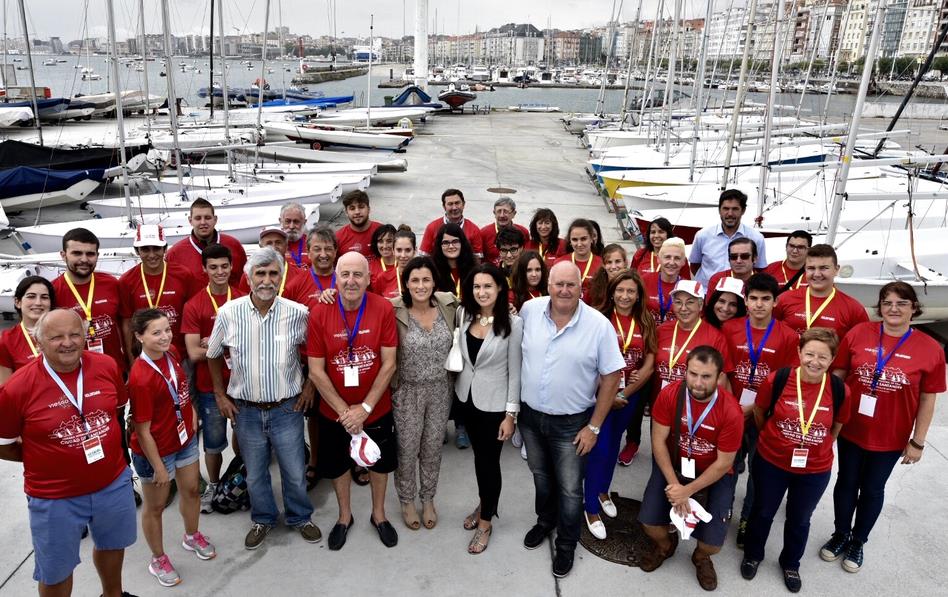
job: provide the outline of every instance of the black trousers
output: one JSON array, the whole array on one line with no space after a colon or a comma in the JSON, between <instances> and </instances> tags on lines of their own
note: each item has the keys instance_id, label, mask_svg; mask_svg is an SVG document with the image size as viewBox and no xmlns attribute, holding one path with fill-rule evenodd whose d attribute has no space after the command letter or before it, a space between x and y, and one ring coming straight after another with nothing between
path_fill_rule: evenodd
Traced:
<instances>
[{"instance_id":1,"label":"black trousers","mask_svg":"<svg viewBox=\"0 0 948 597\"><path fill-rule=\"evenodd\" d=\"M464 419L474 455L475 473L481 505L480 516L481 520L490 521L496 514L502 483L502 476L500 462L501 451L504 443L498 440L499 428L505 417L505 412L487 412L479 410L473 403L469 396L468 400L461 405Z\"/></svg>"}]
</instances>

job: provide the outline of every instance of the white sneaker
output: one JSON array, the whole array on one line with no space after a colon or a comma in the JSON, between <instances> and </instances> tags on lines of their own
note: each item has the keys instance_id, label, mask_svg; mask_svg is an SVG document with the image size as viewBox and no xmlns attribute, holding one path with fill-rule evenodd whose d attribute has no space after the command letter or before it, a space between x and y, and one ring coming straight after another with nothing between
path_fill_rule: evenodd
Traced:
<instances>
[{"instance_id":1,"label":"white sneaker","mask_svg":"<svg viewBox=\"0 0 948 597\"><path fill-rule=\"evenodd\" d=\"M520 452L522 459L526 461L527 459L527 452L526 445L522 444L520 448Z\"/></svg>"},{"instance_id":2,"label":"white sneaker","mask_svg":"<svg viewBox=\"0 0 948 597\"><path fill-rule=\"evenodd\" d=\"M616 518L617 514L617 509L615 505L612 500L608 498L604 500L599 497L599 502L601 507L601 511L607 516L611 518Z\"/></svg>"},{"instance_id":3,"label":"white sneaker","mask_svg":"<svg viewBox=\"0 0 948 597\"><path fill-rule=\"evenodd\" d=\"M588 514L584 514L587 526L590 532L596 539L603 540L607 537L606 529L603 522L600 519L594 522L589 519Z\"/></svg>"},{"instance_id":4,"label":"white sneaker","mask_svg":"<svg viewBox=\"0 0 948 597\"><path fill-rule=\"evenodd\" d=\"M523 439L518 427L516 427L514 432L511 438L512 445L516 448L521 448L523 445Z\"/></svg>"},{"instance_id":5,"label":"white sneaker","mask_svg":"<svg viewBox=\"0 0 948 597\"><path fill-rule=\"evenodd\" d=\"M200 498L200 512L204 514L208 514L213 512L212 504L212 500L218 485L217 483L207 483L206 487Z\"/></svg>"}]
</instances>

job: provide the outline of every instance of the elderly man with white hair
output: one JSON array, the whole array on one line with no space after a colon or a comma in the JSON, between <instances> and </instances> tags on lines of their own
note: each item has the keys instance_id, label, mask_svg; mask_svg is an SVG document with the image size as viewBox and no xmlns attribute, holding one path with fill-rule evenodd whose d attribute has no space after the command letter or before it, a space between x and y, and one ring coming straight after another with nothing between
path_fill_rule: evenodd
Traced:
<instances>
[{"instance_id":1,"label":"elderly man with white hair","mask_svg":"<svg viewBox=\"0 0 948 597\"><path fill-rule=\"evenodd\" d=\"M306 228L307 218L305 208L297 202L288 202L281 207L279 222L282 230L286 233L287 247L285 254L286 262L302 269L308 268L310 264L307 252L307 232Z\"/></svg>"},{"instance_id":2,"label":"elderly man with white hair","mask_svg":"<svg viewBox=\"0 0 948 597\"><path fill-rule=\"evenodd\" d=\"M552 567L554 577L564 577L570 572L583 518L583 485L586 457L596 443L600 428L612 406L618 389L620 372L625 366L612 325L600 312L580 301L582 289L580 269L572 262L560 262L551 267L548 285L549 295L526 302L519 313L524 323L522 349L520 430L527 448L528 464L534 478L537 522L524 537L525 548L536 549L556 529L555 554Z\"/></svg>"},{"instance_id":3,"label":"elderly man with white hair","mask_svg":"<svg viewBox=\"0 0 948 597\"><path fill-rule=\"evenodd\" d=\"M232 300L220 307L207 347L207 357L216 400L222 414L236 423L235 430L248 473L252 526L245 539L245 548L250 550L258 548L277 522L278 512L273 495L269 467L271 450L276 455L281 475L286 524L299 530L304 540L313 544L321 540L321 531L311 520L313 506L306 492L303 428L303 412L313 401L312 386L303 383L299 346L306 342L307 308L279 296L278 291L285 265L282 256L272 248L265 247L250 256L245 268L251 290L249 295ZM230 382L225 389L223 381L224 350L229 351Z\"/></svg>"}]
</instances>

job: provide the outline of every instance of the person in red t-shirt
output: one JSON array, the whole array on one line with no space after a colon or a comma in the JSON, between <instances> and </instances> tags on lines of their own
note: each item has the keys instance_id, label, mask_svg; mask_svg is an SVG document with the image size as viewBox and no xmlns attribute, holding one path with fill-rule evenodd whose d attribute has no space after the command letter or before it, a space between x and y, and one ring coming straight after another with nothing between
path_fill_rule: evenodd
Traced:
<instances>
[{"instance_id":1,"label":"person in red t-shirt","mask_svg":"<svg viewBox=\"0 0 948 597\"><path fill-rule=\"evenodd\" d=\"M519 312L523 304L532 299L548 295L548 269L545 262L536 251L528 250L521 254L513 269L511 291L511 302Z\"/></svg>"},{"instance_id":2,"label":"person in red t-shirt","mask_svg":"<svg viewBox=\"0 0 948 597\"><path fill-rule=\"evenodd\" d=\"M606 302L608 284L619 274L630 269L628 263L628 255L625 249L620 245L612 243L604 247L602 254L602 266L590 282L588 300L590 304L598 309ZM645 295L643 291L643 300L645 300Z\"/></svg>"},{"instance_id":3,"label":"person in red t-shirt","mask_svg":"<svg viewBox=\"0 0 948 597\"><path fill-rule=\"evenodd\" d=\"M502 256L499 251L499 247L496 242L497 235L502 228L515 228L523 234L522 246L530 236L529 230L513 221L516 215L516 204L510 197L501 197L494 202L493 211L495 221L481 228L480 233L484 254L483 261L502 267Z\"/></svg>"},{"instance_id":4,"label":"person in red t-shirt","mask_svg":"<svg viewBox=\"0 0 948 597\"><path fill-rule=\"evenodd\" d=\"M778 296L788 290L801 288L807 285L805 267L807 253L812 244L812 235L804 230L797 230L788 235L785 247L786 259L772 262L762 271L771 275L777 280L779 287Z\"/></svg>"},{"instance_id":5,"label":"person in red t-shirt","mask_svg":"<svg viewBox=\"0 0 948 597\"><path fill-rule=\"evenodd\" d=\"M915 289L904 281L889 282L880 289L876 312L882 319L881 323L863 323L855 326L842 342L834 367L834 373L844 378L856 403L851 419L843 428L838 440L839 470L834 491L835 532L820 552L824 560L833 561L845 553L842 565L848 572L858 571L863 564L863 547L883 507L885 485L896 463L913 464L920 461L934 413L936 395L946 390L945 354L940 345L923 332L911 327L911 320L923 313Z\"/></svg>"},{"instance_id":6,"label":"person in red t-shirt","mask_svg":"<svg viewBox=\"0 0 948 597\"><path fill-rule=\"evenodd\" d=\"M201 422L205 465L208 473L209 481L201 499L201 512L208 513L212 512L211 501L219 482L223 459L222 454L228 445L226 418L222 415L216 401L206 357L207 346L219 308L231 300L246 295L242 291L229 286L232 258L229 248L216 244L203 249L202 259L209 284L190 299L184 308L181 327L189 359L195 364L195 384L197 395L197 407ZM222 372L225 386L229 382L230 372L225 359L225 366ZM234 436L234 451L239 452Z\"/></svg>"},{"instance_id":7,"label":"person in red t-shirt","mask_svg":"<svg viewBox=\"0 0 948 597\"><path fill-rule=\"evenodd\" d=\"M838 338L833 331L823 328L811 328L799 340L799 366L783 369L789 375L777 398L773 399L776 372L770 374L760 385L753 410L755 421L760 433L751 473L754 481L755 495L747 530L741 567L742 576L748 580L753 579L764 556L764 550L774 518L786 494L787 501L783 548L779 557L786 587L792 592L798 592L802 585L799 570L808 537L811 517L829 482L834 458L833 444L841 428L850 419L849 390L840 382L844 394L839 402L832 388L838 379L832 378L829 369L838 348Z\"/></svg>"},{"instance_id":8,"label":"person in red t-shirt","mask_svg":"<svg viewBox=\"0 0 948 597\"><path fill-rule=\"evenodd\" d=\"M34 331L42 355L14 373L0 391L0 459L23 463L24 488L28 503L35 567L34 574L41 595L69 595L73 585L73 570L79 561L81 535L88 527L95 546L93 559L105 592L122 592L121 572L125 549L136 541L136 516L131 477L123 447L123 411L128 399L119 368L112 358L83 349L87 336L84 319L75 312L57 309L41 316Z\"/></svg>"},{"instance_id":9,"label":"person in red t-shirt","mask_svg":"<svg viewBox=\"0 0 948 597\"><path fill-rule=\"evenodd\" d=\"M554 262L570 261L580 269L582 282L582 300L589 305L590 284L593 278L602 266L602 258L598 255L594 254L593 249L598 235L590 220L576 219L570 225L567 232L566 253Z\"/></svg>"},{"instance_id":10,"label":"person in red t-shirt","mask_svg":"<svg viewBox=\"0 0 948 597\"><path fill-rule=\"evenodd\" d=\"M648 233L643 239L643 246L635 252L630 262L630 268L635 270L642 274L657 272L661 265L659 250L667 239L675 236L672 225L667 218L658 217L649 224Z\"/></svg>"},{"instance_id":11,"label":"person in red t-shirt","mask_svg":"<svg viewBox=\"0 0 948 597\"><path fill-rule=\"evenodd\" d=\"M123 351L120 320L120 309L121 293L118 280L110 274L95 272L98 258L99 241L95 234L85 228L75 228L64 234L60 255L66 266L66 271L53 281L57 308L72 309L89 323L86 347L89 351L107 354L115 360L122 372L126 371L127 363Z\"/></svg>"},{"instance_id":12,"label":"person in red t-shirt","mask_svg":"<svg viewBox=\"0 0 948 597\"><path fill-rule=\"evenodd\" d=\"M294 265L302 270L308 268L310 264L307 252L307 236L306 225L307 221L305 209L301 204L291 202L281 206L280 221L280 228L286 233L287 241L287 249L283 256L287 265Z\"/></svg>"},{"instance_id":13,"label":"person in red t-shirt","mask_svg":"<svg viewBox=\"0 0 948 597\"><path fill-rule=\"evenodd\" d=\"M675 532L669 533L670 513L672 509L681 517L692 515L693 509L689 499L694 498L711 517L698 525L693 532L697 545L692 555L700 587L709 591L717 588L717 576L711 559L712 555L719 552L726 536L728 515L733 500L734 484L731 478L734 457L741 444L744 420L737 400L717 383L724 373L724 358L717 350L707 345L698 347L688 355L686 379L674 383L660 392L652 410L652 471L643 496L639 517L646 533L655 543L655 548L640 555L640 569L651 573L675 552L678 536Z\"/></svg>"},{"instance_id":14,"label":"person in red t-shirt","mask_svg":"<svg viewBox=\"0 0 948 597\"><path fill-rule=\"evenodd\" d=\"M350 252L340 257L336 270L340 294L334 304L318 304L311 309L307 345L309 360L309 377L320 393L318 466L322 477L331 479L339 505L339 517L329 536L328 545L331 550L342 549L353 520L349 498L351 477L350 440L363 432L376 443L380 451L379 459L368 467L372 494L372 523L386 547L397 545L397 533L385 516L384 500L388 476L397 467L397 454L389 384L395 369L398 339L394 309L390 301L367 291L369 280L368 261L358 253Z\"/></svg>"},{"instance_id":15,"label":"person in red t-shirt","mask_svg":"<svg viewBox=\"0 0 948 597\"><path fill-rule=\"evenodd\" d=\"M162 227L158 225L139 225L133 246L142 263L126 272L119 278L120 296L120 311L125 353L131 365L134 361L132 354L133 339L130 320L133 314L140 309L157 308L167 315L171 324L173 336L172 342L179 354L186 355L183 336L180 331L182 313L184 305L199 288L198 283L194 276L181 266L169 263L164 260L167 245Z\"/></svg>"},{"instance_id":16,"label":"person in red t-shirt","mask_svg":"<svg viewBox=\"0 0 948 597\"><path fill-rule=\"evenodd\" d=\"M728 277L738 279L745 283L756 271L753 266L757 258L757 250L756 245L752 240L741 237L730 241L728 245L728 254L729 268L715 273L709 278L707 285L710 294L717 287L720 280Z\"/></svg>"},{"instance_id":17,"label":"person in red t-shirt","mask_svg":"<svg viewBox=\"0 0 948 597\"><path fill-rule=\"evenodd\" d=\"M337 230L336 235L339 253L343 254L352 251L358 252L371 261L376 258L371 249L371 240L374 233L382 224L378 222L370 220L370 204L368 194L361 190L352 190L343 195L342 202L349 223Z\"/></svg>"},{"instance_id":18,"label":"person in red t-shirt","mask_svg":"<svg viewBox=\"0 0 948 597\"><path fill-rule=\"evenodd\" d=\"M552 267L556 260L565 253L565 241L559 237L559 229L557 217L553 211L547 208L540 208L535 213L530 223L528 240L525 246L526 250L533 250L538 252L548 268Z\"/></svg>"},{"instance_id":19,"label":"person in red t-shirt","mask_svg":"<svg viewBox=\"0 0 948 597\"><path fill-rule=\"evenodd\" d=\"M376 274L371 283L372 292L389 299L401 297L402 292L401 273L410 260L416 256L416 238L410 227L402 224L395 233L392 250L395 259L394 266L383 269ZM384 262L384 258L374 263L380 264Z\"/></svg>"},{"instance_id":20,"label":"person in red t-shirt","mask_svg":"<svg viewBox=\"0 0 948 597\"><path fill-rule=\"evenodd\" d=\"M20 317L20 321L16 326L6 329L0 336L0 387L7 381L14 371L28 364L39 356L39 350L33 335L33 330L40 316L49 311L55 302L55 292L50 281L40 276L28 276L19 282L14 293L14 307Z\"/></svg>"},{"instance_id":21,"label":"person in red t-shirt","mask_svg":"<svg viewBox=\"0 0 948 597\"><path fill-rule=\"evenodd\" d=\"M379 277L391 270L395 269L397 260L394 251L394 243L397 230L392 224L384 224L377 227L370 242L370 252L373 257L369 259L370 269L370 291L382 295L375 287L380 283Z\"/></svg>"},{"instance_id":22,"label":"person in red t-shirt","mask_svg":"<svg viewBox=\"0 0 948 597\"><path fill-rule=\"evenodd\" d=\"M658 325L674 320L675 316L671 299L671 291L679 280L690 280L690 275L684 241L676 236L664 241L659 251L660 268L657 272L643 274L643 282L646 288L648 308Z\"/></svg>"},{"instance_id":23,"label":"person in red t-shirt","mask_svg":"<svg viewBox=\"0 0 948 597\"><path fill-rule=\"evenodd\" d=\"M206 284L201 261L201 251L210 244L217 243L225 245L231 250L233 257L233 266L231 284L237 284L246 262L246 254L239 240L232 236L221 233L215 229L218 220L213 205L205 199L199 198L191 203L188 220L192 227L192 232L188 237L180 240L169 249L166 255L167 261L184 267L190 273L197 278L200 285Z\"/></svg>"},{"instance_id":24,"label":"person in red t-shirt","mask_svg":"<svg viewBox=\"0 0 948 597\"><path fill-rule=\"evenodd\" d=\"M834 284L835 278L839 271L837 256L834 248L824 244L817 244L809 249L806 259L806 274L808 286L789 291L781 294L774 312L774 317L783 321L800 334L812 327L825 327L834 330L842 340L852 327L869 319L865 309L858 301L837 289Z\"/></svg>"},{"instance_id":25,"label":"person in red t-shirt","mask_svg":"<svg viewBox=\"0 0 948 597\"><path fill-rule=\"evenodd\" d=\"M287 251L287 241L288 237L285 231L281 228L273 226L261 230L258 237L258 243L261 248L270 247L274 249L279 255L285 255ZM283 274L277 292L278 296L284 296L288 287L293 289L296 278L301 276L300 269L292 266L290 262L284 262L288 264L284 269ZM246 273L243 273L237 286L242 295L248 294L250 291L249 281Z\"/></svg>"},{"instance_id":26,"label":"person in red t-shirt","mask_svg":"<svg viewBox=\"0 0 948 597\"><path fill-rule=\"evenodd\" d=\"M435 250L435 238L443 225L453 223L461 227L470 244L475 255L478 259L482 259L484 255L483 243L480 233L480 229L472 222L464 218L465 199L462 192L457 189L447 189L442 193L441 200L444 211L444 216L434 220L426 226L418 251L421 255L433 255Z\"/></svg>"},{"instance_id":27,"label":"person in red t-shirt","mask_svg":"<svg viewBox=\"0 0 948 597\"><path fill-rule=\"evenodd\" d=\"M198 529L200 502L199 485L199 453L196 432L198 415L192 405L188 380L172 346L172 332L169 318L158 308L137 311L132 321L132 330L142 352L132 365L127 383L135 426L130 443L133 464L142 483L144 502L142 513L142 529L152 554L148 569L162 586L173 586L182 582L163 547L162 515L169 496L171 480L175 480L180 490L181 511L185 532L182 544L186 550L194 552L199 559L206 560L216 557L216 549Z\"/></svg>"},{"instance_id":28,"label":"person in red t-shirt","mask_svg":"<svg viewBox=\"0 0 948 597\"><path fill-rule=\"evenodd\" d=\"M320 296L328 290L334 291L336 287L335 264L338 253L338 245L335 234L330 227L324 224L319 224L311 231L308 240L308 249L311 266L304 272L298 273L292 280L288 280L283 293L283 297L303 305L311 310L319 301Z\"/></svg>"}]
</instances>

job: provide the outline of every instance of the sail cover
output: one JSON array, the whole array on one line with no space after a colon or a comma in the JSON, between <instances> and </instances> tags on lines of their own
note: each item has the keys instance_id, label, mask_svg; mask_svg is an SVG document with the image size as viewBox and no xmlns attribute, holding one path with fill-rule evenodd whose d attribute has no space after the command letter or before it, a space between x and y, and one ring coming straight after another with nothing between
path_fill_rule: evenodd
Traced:
<instances>
[{"instance_id":1,"label":"sail cover","mask_svg":"<svg viewBox=\"0 0 948 597\"><path fill-rule=\"evenodd\" d=\"M63 190L82 180L89 179L101 181L104 177L104 169L72 170L54 170L22 166L16 168L0 171L0 199L39 193Z\"/></svg>"},{"instance_id":2,"label":"sail cover","mask_svg":"<svg viewBox=\"0 0 948 597\"><path fill-rule=\"evenodd\" d=\"M120 166L119 150L102 148L66 149L37 145L14 140L0 141L0 171L21 166L58 170L74 170L92 168L107 168ZM135 147L126 147L126 158L129 159L138 153L147 151L148 147L143 145Z\"/></svg>"}]
</instances>

